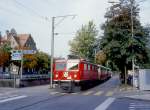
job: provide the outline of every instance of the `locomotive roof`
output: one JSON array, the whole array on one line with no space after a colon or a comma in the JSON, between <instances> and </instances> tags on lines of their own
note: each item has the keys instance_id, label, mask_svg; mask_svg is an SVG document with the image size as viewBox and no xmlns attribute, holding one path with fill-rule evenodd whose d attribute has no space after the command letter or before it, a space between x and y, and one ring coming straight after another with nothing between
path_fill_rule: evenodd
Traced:
<instances>
[{"instance_id":1,"label":"locomotive roof","mask_svg":"<svg viewBox=\"0 0 150 110\"><path fill-rule=\"evenodd\" d=\"M111 69L104 66L95 64L88 61L84 59L66 59L68 60L64 59L56 59L55 62L69 62L67 61L72 62L82 62L90 64L103 68L111 70Z\"/></svg>"},{"instance_id":2,"label":"locomotive roof","mask_svg":"<svg viewBox=\"0 0 150 110\"><path fill-rule=\"evenodd\" d=\"M55 62L66 62L66 59L56 59Z\"/></svg>"}]
</instances>

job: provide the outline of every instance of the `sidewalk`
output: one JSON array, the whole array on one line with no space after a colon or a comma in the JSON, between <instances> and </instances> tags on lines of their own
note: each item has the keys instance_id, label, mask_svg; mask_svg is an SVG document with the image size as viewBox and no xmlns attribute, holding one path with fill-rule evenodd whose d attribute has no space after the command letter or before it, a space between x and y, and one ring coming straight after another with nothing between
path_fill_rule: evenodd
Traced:
<instances>
[{"instance_id":1,"label":"sidewalk","mask_svg":"<svg viewBox=\"0 0 150 110\"><path fill-rule=\"evenodd\" d=\"M137 89L139 88L130 87L132 86L122 87L121 86L117 89L120 89L118 91L119 95L116 97L121 98L122 98L122 97L135 99L140 100L146 100L150 101L150 91L145 91Z\"/></svg>"},{"instance_id":2,"label":"sidewalk","mask_svg":"<svg viewBox=\"0 0 150 110\"><path fill-rule=\"evenodd\" d=\"M146 94L144 94L140 95L142 94L137 95L125 96L125 97L134 99L141 100L146 100L150 101L150 93Z\"/></svg>"}]
</instances>

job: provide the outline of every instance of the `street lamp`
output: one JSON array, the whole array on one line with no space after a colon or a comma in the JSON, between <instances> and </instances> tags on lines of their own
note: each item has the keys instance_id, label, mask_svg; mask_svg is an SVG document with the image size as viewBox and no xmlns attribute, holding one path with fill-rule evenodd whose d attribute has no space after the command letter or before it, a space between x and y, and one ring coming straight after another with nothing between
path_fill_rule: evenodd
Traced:
<instances>
[{"instance_id":1,"label":"street lamp","mask_svg":"<svg viewBox=\"0 0 150 110\"><path fill-rule=\"evenodd\" d=\"M51 73L50 78L51 76L50 81L50 88L53 88L53 68L54 54L54 39L55 31L54 33L55 29L55 19L58 18L64 18L62 20L63 20L67 17L73 17L73 18L77 15L66 15L62 16L58 16L52 17L52 30L51 43ZM59 23L60 23L60 22L59 21ZM62 22L62 21L61 21L61 22Z\"/></svg>"}]
</instances>

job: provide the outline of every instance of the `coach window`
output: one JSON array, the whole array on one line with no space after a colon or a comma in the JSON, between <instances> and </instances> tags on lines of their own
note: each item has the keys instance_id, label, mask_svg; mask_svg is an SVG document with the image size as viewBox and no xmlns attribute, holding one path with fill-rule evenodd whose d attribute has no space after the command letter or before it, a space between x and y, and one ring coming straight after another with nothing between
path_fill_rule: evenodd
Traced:
<instances>
[{"instance_id":1,"label":"coach window","mask_svg":"<svg viewBox=\"0 0 150 110\"><path fill-rule=\"evenodd\" d=\"M88 65L88 70L90 70L90 65Z\"/></svg>"},{"instance_id":2,"label":"coach window","mask_svg":"<svg viewBox=\"0 0 150 110\"><path fill-rule=\"evenodd\" d=\"M95 71L95 66L92 66L92 70Z\"/></svg>"},{"instance_id":3,"label":"coach window","mask_svg":"<svg viewBox=\"0 0 150 110\"><path fill-rule=\"evenodd\" d=\"M87 70L87 64L84 64L84 70Z\"/></svg>"}]
</instances>

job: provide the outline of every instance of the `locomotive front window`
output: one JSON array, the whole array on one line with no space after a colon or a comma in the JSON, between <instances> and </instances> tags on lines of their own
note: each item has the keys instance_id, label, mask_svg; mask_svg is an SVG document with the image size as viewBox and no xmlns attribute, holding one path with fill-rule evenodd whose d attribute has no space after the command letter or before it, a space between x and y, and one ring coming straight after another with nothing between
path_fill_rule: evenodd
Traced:
<instances>
[{"instance_id":1,"label":"locomotive front window","mask_svg":"<svg viewBox=\"0 0 150 110\"><path fill-rule=\"evenodd\" d=\"M69 62L68 64L67 62L67 70L78 70L78 63L74 63L73 61L73 63Z\"/></svg>"},{"instance_id":2,"label":"locomotive front window","mask_svg":"<svg viewBox=\"0 0 150 110\"><path fill-rule=\"evenodd\" d=\"M64 70L66 67L66 63L56 63L56 70Z\"/></svg>"}]
</instances>

